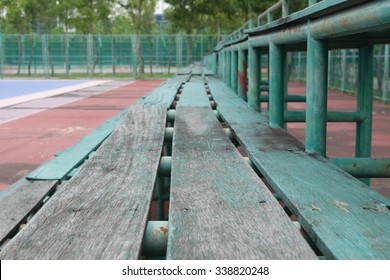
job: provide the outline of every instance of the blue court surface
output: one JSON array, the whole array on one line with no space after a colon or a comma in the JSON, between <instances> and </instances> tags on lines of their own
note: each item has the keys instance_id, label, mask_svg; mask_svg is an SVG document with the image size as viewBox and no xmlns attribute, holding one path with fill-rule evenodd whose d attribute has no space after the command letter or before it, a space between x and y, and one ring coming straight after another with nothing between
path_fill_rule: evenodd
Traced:
<instances>
[{"instance_id":1,"label":"blue court surface","mask_svg":"<svg viewBox=\"0 0 390 280\"><path fill-rule=\"evenodd\" d=\"M29 94L56 89L64 87L78 85L87 82L91 81L83 80L70 81L66 80L48 80L50 81L42 80L31 81L23 80L0 80L0 99L4 99L17 97Z\"/></svg>"}]
</instances>

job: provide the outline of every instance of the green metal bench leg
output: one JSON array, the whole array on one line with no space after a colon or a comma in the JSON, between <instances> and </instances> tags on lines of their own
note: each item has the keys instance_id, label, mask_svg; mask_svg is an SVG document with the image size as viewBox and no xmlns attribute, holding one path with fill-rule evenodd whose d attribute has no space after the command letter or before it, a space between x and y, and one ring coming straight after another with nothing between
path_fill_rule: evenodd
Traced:
<instances>
[{"instance_id":1,"label":"green metal bench leg","mask_svg":"<svg viewBox=\"0 0 390 280\"><path fill-rule=\"evenodd\" d=\"M226 82L227 86L231 88L231 51L226 51L226 67L225 65L226 71Z\"/></svg>"},{"instance_id":2,"label":"green metal bench leg","mask_svg":"<svg viewBox=\"0 0 390 280\"><path fill-rule=\"evenodd\" d=\"M231 84L230 86L232 90L236 93L237 93L238 72L238 54L236 51L232 51L231 54L231 73Z\"/></svg>"},{"instance_id":3,"label":"green metal bench leg","mask_svg":"<svg viewBox=\"0 0 390 280\"><path fill-rule=\"evenodd\" d=\"M241 49L238 52L238 79L237 90L238 96L245 100L247 100L247 53L245 50Z\"/></svg>"},{"instance_id":4,"label":"green metal bench leg","mask_svg":"<svg viewBox=\"0 0 390 280\"><path fill-rule=\"evenodd\" d=\"M326 155L327 106L327 89L328 57L328 50L325 42L311 38L309 34L308 41L307 64L307 93L306 116L306 150L309 152L315 152L325 157Z\"/></svg>"},{"instance_id":5,"label":"green metal bench leg","mask_svg":"<svg viewBox=\"0 0 390 280\"><path fill-rule=\"evenodd\" d=\"M357 111L361 113L364 117L364 121L357 123L356 138L356 157L371 157L372 128L372 118L373 96L373 46L365 46L359 49L359 58L358 81L359 81L357 97ZM369 185L371 181L367 178L362 178L361 181Z\"/></svg>"},{"instance_id":6,"label":"green metal bench leg","mask_svg":"<svg viewBox=\"0 0 390 280\"><path fill-rule=\"evenodd\" d=\"M248 50L248 75L249 79L248 84L248 97L247 95L248 103L249 107L256 110L260 111L259 90L260 79L259 56L259 52L256 48L249 47Z\"/></svg>"},{"instance_id":7,"label":"green metal bench leg","mask_svg":"<svg viewBox=\"0 0 390 280\"><path fill-rule=\"evenodd\" d=\"M270 56L270 80L269 103L269 119L270 123L283 127L284 123L284 97L285 85L284 87L285 80L284 76L285 72L285 66L284 68L285 60L285 54L282 46L278 46L270 42L269 52Z\"/></svg>"}]
</instances>

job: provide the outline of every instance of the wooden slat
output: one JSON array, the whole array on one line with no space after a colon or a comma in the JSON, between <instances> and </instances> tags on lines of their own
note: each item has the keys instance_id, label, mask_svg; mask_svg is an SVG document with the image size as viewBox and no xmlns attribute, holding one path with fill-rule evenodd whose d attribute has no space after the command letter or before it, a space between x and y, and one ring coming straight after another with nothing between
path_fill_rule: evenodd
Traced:
<instances>
[{"instance_id":1,"label":"wooden slat","mask_svg":"<svg viewBox=\"0 0 390 280\"><path fill-rule=\"evenodd\" d=\"M97 149L101 144L113 131L127 113L129 109L129 107L120 113L109 119L93 131L84 137L76 144L58 153L56 157L37 168L27 176L27 180L63 180L69 172L83 162L91 152Z\"/></svg>"},{"instance_id":2,"label":"wooden slat","mask_svg":"<svg viewBox=\"0 0 390 280\"><path fill-rule=\"evenodd\" d=\"M137 101L137 105L155 105L164 106L167 108L169 108L173 102L180 86L188 80L190 76L177 76L177 77L170 79L160 86L154 89L153 91L138 102Z\"/></svg>"},{"instance_id":3,"label":"wooden slat","mask_svg":"<svg viewBox=\"0 0 390 280\"><path fill-rule=\"evenodd\" d=\"M178 103L177 108L180 107L186 107L190 106L197 107L207 107L211 108L210 101L207 95L206 89L204 84L203 83L195 82L189 82L184 85L182 94Z\"/></svg>"},{"instance_id":4,"label":"wooden slat","mask_svg":"<svg viewBox=\"0 0 390 280\"><path fill-rule=\"evenodd\" d=\"M204 85L207 81L206 78L201 76L191 76L190 81L191 82L203 83Z\"/></svg>"},{"instance_id":5,"label":"wooden slat","mask_svg":"<svg viewBox=\"0 0 390 280\"><path fill-rule=\"evenodd\" d=\"M180 107L177 111L175 122L175 131L173 143L173 151L171 181L171 194L167 259L311 259L316 257L282 209L271 193L245 161L230 141L210 108Z\"/></svg>"},{"instance_id":6,"label":"wooden slat","mask_svg":"<svg viewBox=\"0 0 390 280\"><path fill-rule=\"evenodd\" d=\"M2 195L0 199L0 244L4 242L18 227L21 223L25 221L29 214L33 212L41 203L46 195L50 193L55 187L59 181L37 181L33 182L22 179L7 189Z\"/></svg>"},{"instance_id":7,"label":"wooden slat","mask_svg":"<svg viewBox=\"0 0 390 280\"><path fill-rule=\"evenodd\" d=\"M297 216L300 223L326 257L333 259L390 259L390 221L389 200L375 191L368 188L362 183L337 167L329 161L315 154L306 153L302 144L282 129L269 126L266 119L256 112L251 110L238 107L223 107L225 98L219 98L219 93L211 91L214 98L218 104L218 110L223 119L229 124L246 152L253 162L270 184L279 194ZM230 103L239 98L232 94L227 94L230 99Z\"/></svg>"},{"instance_id":8,"label":"wooden slat","mask_svg":"<svg viewBox=\"0 0 390 280\"><path fill-rule=\"evenodd\" d=\"M235 94L225 83L218 79L209 76L208 81L208 85L214 99L217 103L218 108L225 107L235 107L248 108L247 104L243 99L239 98ZM235 98L230 97L232 93L235 97Z\"/></svg>"},{"instance_id":9,"label":"wooden slat","mask_svg":"<svg viewBox=\"0 0 390 280\"><path fill-rule=\"evenodd\" d=\"M0 254L0 259L138 259L150 206L151 199L162 149L164 138L166 110L165 106L133 106L124 120L85 165L79 174L71 179L68 184L59 190L34 218L6 247Z\"/></svg>"},{"instance_id":10,"label":"wooden slat","mask_svg":"<svg viewBox=\"0 0 390 280\"><path fill-rule=\"evenodd\" d=\"M190 75L192 71L193 67L193 65L189 65L191 66L181 68L178 72L178 75Z\"/></svg>"}]
</instances>

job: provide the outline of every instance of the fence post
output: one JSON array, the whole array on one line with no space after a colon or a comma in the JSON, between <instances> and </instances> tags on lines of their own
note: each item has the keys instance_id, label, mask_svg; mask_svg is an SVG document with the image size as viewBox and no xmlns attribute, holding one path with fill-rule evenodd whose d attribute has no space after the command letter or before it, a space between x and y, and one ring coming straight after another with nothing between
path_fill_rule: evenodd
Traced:
<instances>
[{"instance_id":1,"label":"fence post","mask_svg":"<svg viewBox=\"0 0 390 280\"><path fill-rule=\"evenodd\" d=\"M283 127L284 123L284 105L285 77L285 68L286 54L283 50L282 46L275 45L273 42L269 44L270 67L269 88L269 122L278 126Z\"/></svg>"},{"instance_id":2,"label":"fence post","mask_svg":"<svg viewBox=\"0 0 390 280\"><path fill-rule=\"evenodd\" d=\"M48 69L48 65L47 50L47 35L41 35L42 45L42 62L43 72L46 80L47 78L48 80L48 72L47 74Z\"/></svg>"},{"instance_id":3,"label":"fence post","mask_svg":"<svg viewBox=\"0 0 390 280\"><path fill-rule=\"evenodd\" d=\"M89 79L92 79L93 73L93 39L92 34L88 34L87 37L87 46L88 58L87 62L88 64L88 69Z\"/></svg>"},{"instance_id":4,"label":"fence post","mask_svg":"<svg viewBox=\"0 0 390 280\"><path fill-rule=\"evenodd\" d=\"M384 67L382 83L382 98L383 102L389 101L390 100L390 96L388 96L388 92L389 88L388 86L389 80L389 65L390 49L390 45L385 45L384 58Z\"/></svg>"},{"instance_id":5,"label":"fence post","mask_svg":"<svg viewBox=\"0 0 390 280\"><path fill-rule=\"evenodd\" d=\"M138 63L137 46L137 40L136 36L138 35L133 35L131 36L132 46L132 61L133 73L134 79L138 79Z\"/></svg>"},{"instance_id":6,"label":"fence post","mask_svg":"<svg viewBox=\"0 0 390 280\"><path fill-rule=\"evenodd\" d=\"M371 157L372 128L372 120L373 98L373 62L374 58L373 45L361 47L359 50L358 82L357 103L357 111L364 116L364 121L357 123L356 136L356 157ZM367 177L360 180L369 185L370 181Z\"/></svg>"},{"instance_id":7,"label":"fence post","mask_svg":"<svg viewBox=\"0 0 390 280\"><path fill-rule=\"evenodd\" d=\"M3 35L4 34L0 33L0 78L3 79L3 64L5 53L3 47Z\"/></svg>"},{"instance_id":8,"label":"fence post","mask_svg":"<svg viewBox=\"0 0 390 280\"><path fill-rule=\"evenodd\" d=\"M259 55L259 50L256 49L250 46L248 48L248 93L247 98L249 107L258 111L260 111L259 94L260 82L260 78Z\"/></svg>"},{"instance_id":9,"label":"fence post","mask_svg":"<svg viewBox=\"0 0 390 280\"><path fill-rule=\"evenodd\" d=\"M181 35L176 35L176 62L177 72L179 72L179 70L182 64L182 50Z\"/></svg>"},{"instance_id":10,"label":"fence post","mask_svg":"<svg viewBox=\"0 0 390 280\"><path fill-rule=\"evenodd\" d=\"M341 64L342 72L341 89L344 94L346 90L346 81L347 63L346 52L347 52L344 48L342 51L342 60Z\"/></svg>"},{"instance_id":11,"label":"fence post","mask_svg":"<svg viewBox=\"0 0 390 280\"><path fill-rule=\"evenodd\" d=\"M326 153L327 116L327 94L328 54L328 50L325 42L317 40L308 35L307 69L307 91L306 114L306 150L309 152L315 152L325 157Z\"/></svg>"}]
</instances>

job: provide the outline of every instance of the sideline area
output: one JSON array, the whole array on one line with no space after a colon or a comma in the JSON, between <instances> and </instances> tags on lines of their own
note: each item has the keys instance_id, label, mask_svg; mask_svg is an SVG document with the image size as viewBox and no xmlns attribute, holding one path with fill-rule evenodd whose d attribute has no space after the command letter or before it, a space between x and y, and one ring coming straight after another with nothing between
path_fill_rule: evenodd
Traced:
<instances>
[{"instance_id":1,"label":"sideline area","mask_svg":"<svg viewBox=\"0 0 390 280\"><path fill-rule=\"evenodd\" d=\"M67 81L59 80L11 80L0 80L0 86L1 90L0 99L0 108L2 108L29 101L59 95L65 93L103 84L109 82L109 80L86 81L86 80Z\"/></svg>"},{"instance_id":2,"label":"sideline area","mask_svg":"<svg viewBox=\"0 0 390 280\"><path fill-rule=\"evenodd\" d=\"M46 161L51 159L60 151L74 144L105 121L123 110L123 109L137 101L150 91L163 82L162 80L135 81L124 80L116 81L96 81L89 83L88 88L84 84L69 86L66 93L58 93L61 89L64 92L64 88L57 90L57 94L45 97L0 109L0 167L0 191L4 190L10 185L22 178ZM68 91L70 87L75 87L72 91ZM38 93L40 95L44 97L44 93ZM83 85L82 89L77 87Z\"/></svg>"}]
</instances>

